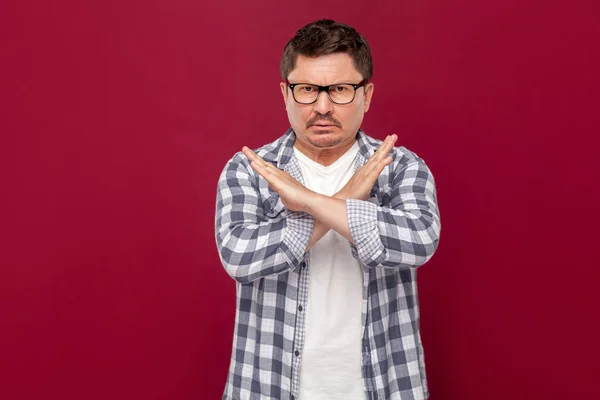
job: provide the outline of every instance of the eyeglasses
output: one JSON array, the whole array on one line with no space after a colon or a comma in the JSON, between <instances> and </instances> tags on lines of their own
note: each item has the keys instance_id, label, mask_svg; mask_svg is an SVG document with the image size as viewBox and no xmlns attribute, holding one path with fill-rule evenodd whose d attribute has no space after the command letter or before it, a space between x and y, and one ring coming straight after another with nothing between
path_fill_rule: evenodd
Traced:
<instances>
[{"instance_id":1,"label":"eyeglasses","mask_svg":"<svg viewBox=\"0 0 600 400\"><path fill-rule=\"evenodd\" d=\"M354 100L357 89L366 85L367 81L366 79L356 84L344 83L322 86L304 83L291 84L288 80L286 83L291 90L295 101L300 104L312 104L317 101L321 92L325 91L331 101L335 104L342 105L351 103Z\"/></svg>"}]
</instances>

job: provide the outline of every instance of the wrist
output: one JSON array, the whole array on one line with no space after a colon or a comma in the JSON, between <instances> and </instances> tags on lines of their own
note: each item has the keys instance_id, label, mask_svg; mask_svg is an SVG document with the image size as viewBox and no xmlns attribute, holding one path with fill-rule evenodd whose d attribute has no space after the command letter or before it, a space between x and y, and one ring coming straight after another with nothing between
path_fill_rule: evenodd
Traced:
<instances>
[{"instance_id":1,"label":"wrist","mask_svg":"<svg viewBox=\"0 0 600 400\"><path fill-rule=\"evenodd\" d=\"M343 190L343 189L333 195L332 198L343 200L346 200L348 197L344 191Z\"/></svg>"},{"instance_id":2,"label":"wrist","mask_svg":"<svg viewBox=\"0 0 600 400\"><path fill-rule=\"evenodd\" d=\"M307 198L305 202L305 212L311 215L316 218L315 214L318 214L318 209L322 208L324 200L330 197L319 194L313 191Z\"/></svg>"}]
</instances>

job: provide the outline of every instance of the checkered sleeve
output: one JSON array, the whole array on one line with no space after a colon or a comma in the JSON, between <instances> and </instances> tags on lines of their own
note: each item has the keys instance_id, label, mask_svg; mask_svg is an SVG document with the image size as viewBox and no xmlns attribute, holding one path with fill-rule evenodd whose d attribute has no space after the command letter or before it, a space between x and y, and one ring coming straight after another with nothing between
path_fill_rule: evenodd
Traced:
<instances>
[{"instance_id":1,"label":"checkered sleeve","mask_svg":"<svg viewBox=\"0 0 600 400\"><path fill-rule=\"evenodd\" d=\"M418 267L430 259L437 248L441 227L433 175L422 159L416 158L405 164L399 164L391 177L391 197L389 204L385 207L366 201L351 199L346 200L349 227L354 243L353 253L368 267Z\"/></svg>"},{"instance_id":2,"label":"checkered sleeve","mask_svg":"<svg viewBox=\"0 0 600 400\"><path fill-rule=\"evenodd\" d=\"M285 210L271 217L266 215L258 186L258 175L253 173L247 159L239 152L228 162L219 179L217 193L215 224L216 241L220 257L225 269L230 276L240 283L248 283L266 276L279 274L292 270L301 263L314 226L314 218L308 214Z\"/></svg>"}]
</instances>

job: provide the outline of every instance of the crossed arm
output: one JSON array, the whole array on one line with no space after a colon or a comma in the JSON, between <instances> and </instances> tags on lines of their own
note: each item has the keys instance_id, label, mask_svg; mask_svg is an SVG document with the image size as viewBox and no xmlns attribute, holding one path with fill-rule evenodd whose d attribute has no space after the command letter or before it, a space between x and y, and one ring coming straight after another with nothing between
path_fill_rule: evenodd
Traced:
<instances>
[{"instance_id":1,"label":"crossed arm","mask_svg":"<svg viewBox=\"0 0 600 400\"><path fill-rule=\"evenodd\" d=\"M391 135L385 139L375 154L356 172L345 186L332 197L321 195L306 188L287 173L264 161L248 148L244 147L242 151L251 162L252 168L262 176L279 195L282 202L288 210L305 212L315 217L315 226L307 247L306 252L331 229L345 237L349 242L354 243L348 223L346 204L346 199L366 200L375 182L385 167L391 163L392 159L388 155L397 139L397 135Z\"/></svg>"},{"instance_id":2,"label":"crossed arm","mask_svg":"<svg viewBox=\"0 0 600 400\"><path fill-rule=\"evenodd\" d=\"M395 135L386 139L378 150L353 176L343 189L331 197L323 196L309 190L286 173L267 163L246 147L242 150L254 170L263 177L278 194L285 208L283 212L273 217L264 215L263 204L257 193L255 178L249 173L248 165L239 154L225 169L220 180L217 200L216 237L220 255L226 271L240 283L248 283L260 278L287 272L294 269L303 261L305 253L332 228L349 240L356 257L368 267L407 268L416 267L424 263L433 255L438 243L440 227L433 177L422 160L410 156L393 170L389 205L381 206L366 201L376 180L383 170L392 160L388 156L396 139Z\"/></svg>"}]
</instances>

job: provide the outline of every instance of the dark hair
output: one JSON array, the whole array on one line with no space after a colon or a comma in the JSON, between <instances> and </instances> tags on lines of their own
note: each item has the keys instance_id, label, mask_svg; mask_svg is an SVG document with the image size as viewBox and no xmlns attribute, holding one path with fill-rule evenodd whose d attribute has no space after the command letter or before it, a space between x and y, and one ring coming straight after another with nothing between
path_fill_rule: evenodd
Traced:
<instances>
[{"instance_id":1,"label":"dark hair","mask_svg":"<svg viewBox=\"0 0 600 400\"><path fill-rule=\"evenodd\" d=\"M370 80L373 74L373 66L370 49L366 39L350 26L328 19L322 19L311 23L299 29L294 37L285 45L280 65L281 77L286 80L295 67L298 55L314 57L336 53L348 53L353 59L355 67L365 80Z\"/></svg>"}]
</instances>

